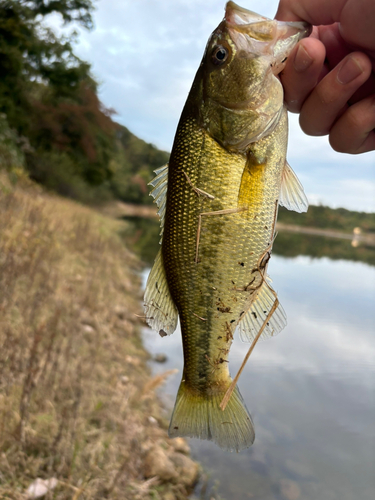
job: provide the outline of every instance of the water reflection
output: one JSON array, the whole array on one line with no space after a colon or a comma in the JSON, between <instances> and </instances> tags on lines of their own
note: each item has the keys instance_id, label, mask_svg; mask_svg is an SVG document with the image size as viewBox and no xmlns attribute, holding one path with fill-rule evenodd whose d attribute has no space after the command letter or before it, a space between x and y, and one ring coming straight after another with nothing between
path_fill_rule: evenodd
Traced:
<instances>
[{"instance_id":1,"label":"water reflection","mask_svg":"<svg viewBox=\"0 0 375 500\"><path fill-rule=\"evenodd\" d=\"M352 240L346 239L338 239L321 236L316 236L284 232L280 231L274 243L273 252L275 254L292 257L300 255L305 255L317 258L325 256L335 260L340 259L365 262L371 265L375 265L375 247L367 245L354 238Z\"/></svg>"},{"instance_id":2,"label":"water reflection","mask_svg":"<svg viewBox=\"0 0 375 500\"><path fill-rule=\"evenodd\" d=\"M154 260L159 247L160 235L160 220L137 217L124 217L128 224L122 235L126 242L141 259L145 264L151 266Z\"/></svg>"},{"instance_id":3,"label":"water reflection","mask_svg":"<svg viewBox=\"0 0 375 500\"><path fill-rule=\"evenodd\" d=\"M375 310L375 248L362 245L353 248L350 241L280 232L276 240L269 270L276 290L288 316L288 326L277 338L258 344L240 380L239 386L253 417L256 431L256 440L252 448L238 454L228 454L209 442L190 440L193 457L201 462L209 476L208 488L195 493L203 499L312 500L373 500L375 488ZM164 339L145 328L144 339L146 348L153 354L160 352L168 355L166 364L151 363L155 373L178 367L180 373L168 379L160 394L172 410L182 371L182 345L179 331ZM132 219L127 236L143 261L151 265L159 246L159 225L157 221ZM231 373L235 374L248 347L236 338L230 354Z\"/></svg>"},{"instance_id":4,"label":"water reflection","mask_svg":"<svg viewBox=\"0 0 375 500\"><path fill-rule=\"evenodd\" d=\"M363 263L346 261L334 261L328 258L314 259L304 256L289 258L274 255L270 265L270 272L280 299L288 315L288 327L276 338L258 344L240 380L239 386L253 417L256 431L256 440L252 448L238 454L228 454L209 442L190 440L193 456L201 462L210 476L209 491L201 497L206 498L277 500L337 500L371 500L375 489L375 396L375 269ZM163 338L145 328L144 335L146 348L153 353L164 352L169 357L166 364L152 366L155 372L177 367L182 370L182 352L180 335L177 331L171 337ZM232 374L236 372L246 351L246 346L237 339L231 349L230 363ZM181 379L178 373L169 380L163 390L163 396L171 408ZM212 487L219 480L219 487Z\"/></svg>"}]
</instances>

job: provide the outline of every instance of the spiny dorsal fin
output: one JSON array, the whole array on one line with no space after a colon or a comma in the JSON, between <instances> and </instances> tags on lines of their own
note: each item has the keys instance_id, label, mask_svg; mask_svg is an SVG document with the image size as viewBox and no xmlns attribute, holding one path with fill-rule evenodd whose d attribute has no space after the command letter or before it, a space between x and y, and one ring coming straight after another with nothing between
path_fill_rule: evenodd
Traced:
<instances>
[{"instance_id":1,"label":"spiny dorsal fin","mask_svg":"<svg viewBox=\"0 0 375 500\"><path fill-rule=\"evenodd\" d=\"M302 185L288 163L286 162L283 172L280 195L279 204L289 210L297 211L298 213L307 212L308 206L308 201L306 196Z\"/></svg>"},{"instance_id":2,"label":"spiny dorsal fin","mask_svg":"<svg viewBox=\"0 0 375 500\"><path fill-rule=\"evenodd\" d=\"M160 218L160 225L161 229L160 236L163 236L166 205L166 198L168 183L168 162L167 164L154 171L156 175L149 185L153 186L153 190L149 193L153 198L159 209L158 214ZM161 237L160 244L162 240Z\"/></svg>"},{"instance_id":3,"label":"spiny dorsal fin","mask_svg":"<svg viewBox=\"0 0 375 500\"><path fill-rule=\"evenodd\" d=\"M263 324L276 299L276 295L268 283L263 283L255 299L250 308L240 321L239 326L239 331L240 337L243 342L252 342ZM287 324L285 312L280 303L268 322L260 338L262 340L272 337L278 334Z\"/></svg>"},{"instance_id":4,"label":"spiny dorsal fin","mask_svg":"<svg viewBox=\"0 0 375 500\"><path fill-rule=\"evenodd\" d=\"M166 278L162 255L160 249L155 260L154 264L147 281L144 299L144 309L147 322L152 329L159 332L161 336L172 334L176 330L178 316L178 312L170 293L168 284Z\"/></svg>"}]
</instances>

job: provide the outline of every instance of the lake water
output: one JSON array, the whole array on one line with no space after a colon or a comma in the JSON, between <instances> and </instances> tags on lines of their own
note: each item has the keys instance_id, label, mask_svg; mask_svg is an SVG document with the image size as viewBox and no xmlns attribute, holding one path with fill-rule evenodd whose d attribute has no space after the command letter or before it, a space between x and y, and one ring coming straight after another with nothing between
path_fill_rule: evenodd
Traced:
<instances>
[{"instance_id":1,"label":"lake water","mask_svg":"<svg viewBox=\"0 0 375 500\"><path fill-rule=\"evenodd\" d=\"M201 463L208 478L203 488L200 484L195 493L196 497L206 499L246 500L373 500L375 496L375 267L359 261L340 260L336 251L334 260L327 257L313 258L306 255L291 257L273 255L269 267L274 286L288 317L288 326L275 338L258 343L239 381L239 387L254 420L256 439L253 447L240 453L227 453L211 443L194 439L189 440L193 458ZM151 363L154 374L176 367L180 372L170 377L161 390L161 396L171 411L180 381L183 363L180 331L165 339L145 327L143 332L144 344L151 354L166 353L168 360L165 364ZM234 377L248 347L236 337L230 353L230 369Z\"/></svg>"}]
</instances>

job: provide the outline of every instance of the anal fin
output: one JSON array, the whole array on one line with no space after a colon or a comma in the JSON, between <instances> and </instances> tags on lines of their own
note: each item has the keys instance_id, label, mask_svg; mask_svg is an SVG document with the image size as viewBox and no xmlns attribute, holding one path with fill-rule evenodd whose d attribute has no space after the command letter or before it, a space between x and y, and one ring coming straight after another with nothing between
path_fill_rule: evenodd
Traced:
<instances>
[{"instance_id":1,"label":"anal fin","mask_svg":"<svg viewBox=\"0 0 375 500\"><path fill-rule=\"evenodd\" d=\"M239 333L240 337L243 342L252 342L261 328L273 306L276 299L276 295L275 293L266 281L261 287L255 299L250 308L240 321L239 326ZM281 305L279 304L265 327L263 332L260 337L260 340L264 340L278 334L287 324L285 311Z\"/></svg>"}]
</instances>

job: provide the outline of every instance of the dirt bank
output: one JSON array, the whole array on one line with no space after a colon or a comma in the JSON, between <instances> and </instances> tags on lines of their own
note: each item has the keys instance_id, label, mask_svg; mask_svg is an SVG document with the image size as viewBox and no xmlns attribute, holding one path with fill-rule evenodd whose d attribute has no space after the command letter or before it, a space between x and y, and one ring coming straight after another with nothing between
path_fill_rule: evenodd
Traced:
<instances>
[{"instance_id":1,"label":"dirt bank","mask_svg":"<svg viewBox=\"0 0 375 500\"><path fill-rule=\"evenodd\" d=\"M44 498L65 499L185 499L198 477L198 466L189 457L189 447L183 439L169 440L166 433L167 421L154 391L164 377L151 378L147 365L148 354L143 348L140 336L141 321L140 263L125 247L119 236L123 224L80 205L48 194L26 181L13 188L3 175L0 182L0 498L21 499L36 498L36 492L54 486Z\"/></svg>"}]
</instances>

